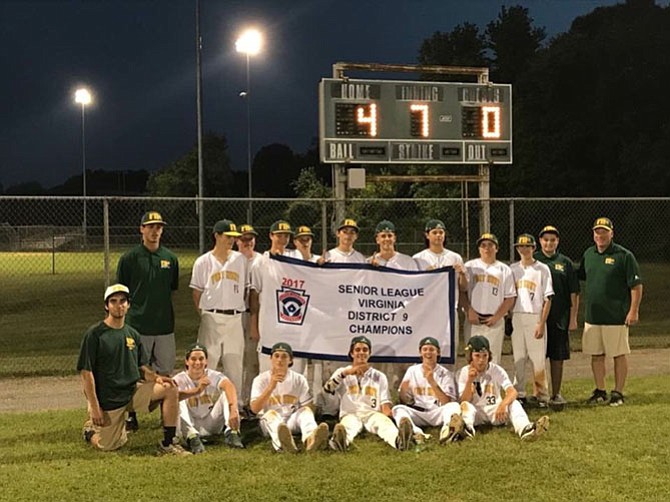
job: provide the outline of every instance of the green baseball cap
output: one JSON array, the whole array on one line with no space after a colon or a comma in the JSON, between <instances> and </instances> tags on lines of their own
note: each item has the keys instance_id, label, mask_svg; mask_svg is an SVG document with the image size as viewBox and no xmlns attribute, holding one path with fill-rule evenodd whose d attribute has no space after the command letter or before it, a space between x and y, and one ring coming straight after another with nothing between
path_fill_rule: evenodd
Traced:
<instances>
[{"instance_id":1,"label":"green baseball cap","mask_svg":"<svg viewBox=\"0 0 670 502\"><path fill-rule=\"evenodd\" d=\"M477 246L479 246L483 241L487 240L494 243L497 247L499 247L499 243L497 238L494 234L490 233L483 233L477 241Z\"/></svg>"},{"instance_id":2,"label":"green baseball cap","mask_svg":"<svg viewBox=\"0 0 670 502\"><path fill-rule=\"evenodd\" d=\"M593 225L593 230L597 230L595 229L602 228L611 231L614 229L613 223L612 222L609 218L605 217L601 217L597 219L596 219Z\"/></svg>"},{"instance_id":3,"label":"green baseball cap","mask_svg":"<svg viewBox=\"0 0 670 502\"><path fill-rule=\"evenodd\" d=\"M489 340L483 336L478 335L471 337L469 341L464 350L466 351L475 352L479 353L480 352L490 351L490 347Z\"/></svg>"},{"instance_id":4,"label":"green baseball cap","mask_svg":"<svg viewBox=\"0 0 670 502\"><path fill-rule=\"evenodd\" d=\"M282 351L288 353L291 358L293 358L293 352L291 347L288 343L284 342L277 342L272 346L271 351L271 355L275 353L276 352Z\"/></svg>"},{"instance_id":5,"label":"green baseball cap","mask_svg":"<svg viewBox=\"0 0 670 502\"><path fill-rule=\"evenodd\" d=\"M298 227L295 234L294 235L295 238L303 236L307 236L314 237L314 235L310 227L303 225Z\"/></svg>"},{"instance_id":6,"label":"green baseball cap","mask_svg":"<svg viewBox=\"0 0 670 502\"><path fill-rule=\"evenodd\" d=\"M446 230L446 228L445 224L441 220L435 219L431 219L426 223L425 228L425 232L429 232L434 229L439 229Z\"/></svg>"},{"instance_id":7,"label":"green baseball cap","mask_svg":"<svg viewBox=\"0 0 670 502\"><path fill-rule=\"evenodd\" d=\"M360 231L356 220L350 218L346 218L342 220L337 228L338 232L344 228L353 228L356 232Z\"/></svg>"},{"instance_id":8,"label":"green baseball cap","mask_svg":"<svg viewBox=\"0 0 670 502\"><path fill-rule=\"evenodd\" d=\"M191 353L196 351L200 351L204 352L206 358L207 356L208 358L208 353L207 348L203 345L197 342L189 346L189 347L185 353L184 359L188 359L190 357Z\"/></svg>"},{"instance_id":9,"label":"green baseball cap","mask_svg":"<svg viewBox=\"0 0 670 502\"><path fill-rule=\"evenodd\" d=\"M293 231L291 227L290 223L284 220L278 220L273 223L270 228L270 234L293 234Z\"/></svg>"},{"instance_id":10,"label":"green baseball cap","mask_svg":"<svg viewBox=\"0 0 670 502\"><path fill-rule=\"evenodd\" d=\"M243 235L250 235L257 236L258 234L255 230L253 226L249 224L244 224L240 226L239 230L242 236Z\"/></svg>"},{"instance_id":11,"label":"green baseball cap","mask_svg":"<svg viewBox=\"0 0 670 502\"><path fill-rule=\"evenodd\" d=\"M515 247L520 246L529 246L536 247L536 243L535 239L532 235L525 233L518 236L515 243Z\"/></svg>"},{"instance_id":12,"label":"green baseball cap","mask_svg":"<svg viewBox=\"0 0 670 502\"><path fill-rule=\"evenodd\" d=\"M349 354L351 354L351 350L352 351L355 344L360 343L366 344L369 348L370 352L372 351L372 344L369 338L366 337L361 335L362 336L357 336L352 338L350 344Z\"/></svg>"},{"instance_id":13,"label":"green baseball cap","mask_svg":"<svg viewBox=\"0 0 670 502\"><path fill-rule=\"evenodd\" d=\"M548 226L543 227L539 234L540 239L545 233L552 233L556 235L558 237L560 237L560 234L557 228L551 225L546 225Z\"/></svg>"},{"instance_id":14,"label":"green baseball cap","mask_svg":"<svg viewBox=\"0 0 670 502\"><path fill-rule=\"evenodd\" d=\"M377 225L375 230L375 234L386 232L396 233L396 229L394 224L390 221L386 220L381 220Z\"/></svg>"},{"instance_id":15,"label":"green baseball cap","mask_svg":"<svg viewBox=\"0 0 670 502\"><path fill-rule=\"evenodd\" d=\"M238 237L242 235L237 229L237 227L232 221L225 219L216 222L213 228L213 233L223 234L227 236Z\"/></svg>"},{"instance_id":16,"label":"green baseball cap","mask_svg":"<svg viewBox=\"0 0 670 502\"><path fill-rule=\"evenodd\" d=\"M437 339L433 337L427 336L429 337L425 337L420 341L419 346L420 350L423 346L427 345L431 345L435 347L439 350L440 349L440 345Z\"/></svg>"},{"instance_id":17,"label":"green baseball cap","mask_svg":"<svg viewBox=\"0 0 670 502\"><path fill-rule=\"evenodd\" d=\"M163 219L161 213L154 211L150 211L143 214L141 221L141 226L152 224L157 224L166 225L166 223Z\"/></svg>"}]
</instances>

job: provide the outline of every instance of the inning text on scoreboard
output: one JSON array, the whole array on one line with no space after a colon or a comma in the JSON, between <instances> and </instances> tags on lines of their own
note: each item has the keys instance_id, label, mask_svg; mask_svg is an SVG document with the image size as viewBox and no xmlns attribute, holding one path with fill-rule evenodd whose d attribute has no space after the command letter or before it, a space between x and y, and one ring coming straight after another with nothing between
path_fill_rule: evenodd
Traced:
<instances>
[{"instance_id":1,"label":"inning text on scoreboard","mask_svg":"<svg viewBox=\"0 0 670 502\"><path fill-rule=\"evenodd\" d=\"M395 163L472 164L491 163L510 164L512 160L512 105L511 85L420 81L393 81L346 79L322 79L319 89L320 133L321 162L330 163Z\"/></svg>"}]
</instances>

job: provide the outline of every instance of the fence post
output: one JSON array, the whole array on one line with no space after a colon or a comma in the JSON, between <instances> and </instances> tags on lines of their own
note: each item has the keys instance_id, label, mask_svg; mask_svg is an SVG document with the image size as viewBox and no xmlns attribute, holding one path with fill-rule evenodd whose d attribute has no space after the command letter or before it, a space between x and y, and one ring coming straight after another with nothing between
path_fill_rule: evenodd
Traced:
<instances>
[{"instance_id":1,"label":"fence post","mask_svg":"<svg viewBox=\"0 0 670 502\"><path fill-rule=\"evenodd\" d=\"M103 231L104 251L103 255L104 265L105 287L108 287L110 283L110 271L109 267L110 257L110 243L109 220L109 201L106 197L103 201Z\"/></svg>"},{"instance_id":2,"label":"fence post","mask_svg":"<svg viewBox=\"0 0 670 502\"><path fill-rule=\"evenodd\" d=\"M509 241L510 263L515 260L515 250L514 246L515 240L515 234L514 213L515 209L514 204L514 199L509 199Z\"/></svg>"},{"instance_id":3,"label":"fence post","mask_svg":"<svg viewBox=\"0 0 670 502\"><path fill-rule=\"evenodd\" d=\"M328 237L328 233L330 230L330 225L328 225L327 210L327 201L323 199L321 201L321 215L322 233L321 240L323 256L327 250L328 242L327 244Z\"/></svg>"}]
</instances>

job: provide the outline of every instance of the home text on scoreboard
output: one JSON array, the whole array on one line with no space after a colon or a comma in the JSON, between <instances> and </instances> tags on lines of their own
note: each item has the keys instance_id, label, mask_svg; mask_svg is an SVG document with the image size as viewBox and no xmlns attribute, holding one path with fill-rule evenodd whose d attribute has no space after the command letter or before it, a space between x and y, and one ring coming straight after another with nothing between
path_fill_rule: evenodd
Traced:
<instances>
[{"instance_id":1,"label":"home text on scoreboard","mask_svg":"<svg viewBox=\"0 0 670 502\"><path fill-rule=\"evenodd\" d=\"M512 163L512 104L511 85L420 81L393 81L346 79L323 79L319 86L320 138L321 162L332 163L474 164L491 163L508 164Z\"/></svg>"}]
</instances>

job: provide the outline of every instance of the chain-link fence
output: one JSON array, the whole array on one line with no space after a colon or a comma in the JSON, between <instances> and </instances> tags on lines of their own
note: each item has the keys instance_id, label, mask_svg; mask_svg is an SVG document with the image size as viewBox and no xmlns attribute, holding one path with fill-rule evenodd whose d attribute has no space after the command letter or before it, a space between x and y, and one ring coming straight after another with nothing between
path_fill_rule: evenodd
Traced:
<instances>
[{"instance_id":1,"label":"chain-link fence","mask_svg":"<svg viewBox=\"0 0 670 502\"><path fill-rule=\"evenodd\" d=\"M294 225L310 225L315 234L314 251L318 253L335 245L334 228L343 216L356 219L361 229L356 247L367 256L375 251L374 229L378 221L389 218L397 226L398 251L413 255L425 246L423 227L427 219L440 218L448 228L447 246L467 259L477 255L476 241L482 230L490 230L498 236L501 246L498 257L507 262L515 260L513 244L514 236L524 232L535 234L545 225L552 224L561 230L561 251L577 261L586 247L592 245L591 223L599 216L608 216L614 221L616 241L633 251L641 264L645 281L641 331L645 335L631 341L636 346L670 346L670 323L663 318L667 307L667 287L664 279L670 271L670 235L658 230L658 222L670 221L670 199L491 199L487 201L472 199L348 199L344 201L329 199L226 199L146 198L18 197L0 196L0 280L3 286L0 298L0 377L25 374L60 374L73 372L79 343L84 329L103 317L102 294L105 285L114 281L117 261L121 253L140 242L139 230L141 214L150 210L160 211L167 223L161 243L176 252L180 260L180 288L175 297L177 344L181 348L195 339L198 321L188 286L192 265L199 252L199 235L203 230L207 249L211 244L211 228L218 219L227 218L239 224L252 222L259 234L256 249L262 251L269 247L268 227L277 219L286 219ZM198 206L203 207L205 228L199 229ZM484 221L490 221L490 228L481 228Z\"/></svg>"}]
</instances>

